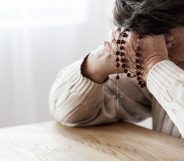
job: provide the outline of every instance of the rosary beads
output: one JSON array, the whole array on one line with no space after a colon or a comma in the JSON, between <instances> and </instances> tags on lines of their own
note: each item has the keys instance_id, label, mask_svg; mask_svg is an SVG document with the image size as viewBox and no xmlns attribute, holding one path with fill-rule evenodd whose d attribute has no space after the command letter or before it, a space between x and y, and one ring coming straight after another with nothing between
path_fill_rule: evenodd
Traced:
<instances>
[{"instance_id":1,"label":"rosary beads","mask_svg":"<svg viewBox=\"0 0 184 161\"><path fill-rule=\"evenodd\" d=\"M136 78L139 86L143 89L146 85L145 81L143 79L143 73L144 65L142 56L141 47L141 42L142 36L138 34L137 37L136 47L134 50L134 54L136 54L132 57L136 58L132 64L128 61L126 54L127 55L125 48L126 40L127 39L129 35L128 34L130 30L128 29L126 29L122 32L121 32L119 37L117 41L116 39L117 48L115 57L116 56L115 60L116 72L116 101L117 111L119 108L119 99L121 98L121 94L119 89L120 71L122 71L130 78Z\"/></svg>"},{"instance_id":2,"label":"rosary beads","mask_svg":"<svg viewBox=\"0 0 184 161\"><path fill-rule=\"evenodd\" d=\"M124 73L126 73L127 77L134 78L135 76L137 80L140 87L142 88L146 86L146 84L142 77L143 75L143 70L142 72L143 67L141 63L142 62L141 57L142 57L141 53L141 49L140 42L142 37L141 35L137 35L137 42L135 50L135 58L134 69L131 69L129 66L128 61L126 57L125 50L126 38L128 37L128 33L129 29L125 29L120 35L119 39L116 41L117 45L116 58L116 79L118 83L119 82L120 76L120 68L122 68ZM119 86L120 85L117 83L118 84L117 86ZM117 93L119 93L118 91Z\"/></svg>"},{"instance_id":3,"label":"rosary beads","mask_svg":"<svg viewBox=\"0 0 184 161\"><path fill-rule=\"evenodd\" d=\"M125 48L126 40L128 36L129 29L125 29L120 35L118 40L116 42L117 46L116 57L116 78L116 99L117 109L119 109L119 100L121 97L120 91L119 88L120 73L120 69L123 69L123 72L126 73L127 77L132 78L136 78L139 86L142 88L143 88L147 85L146 84L142 77L143 75L143 67L144 69L142 62L143 62L141 52L141 47L140 42L142 37L141 35L137 35L137 42L134 54L135 59L134 66L133 64L134 68L133 70L131 65L131 68L127 58L126 57Z\"/></svg>"}]
</instances>

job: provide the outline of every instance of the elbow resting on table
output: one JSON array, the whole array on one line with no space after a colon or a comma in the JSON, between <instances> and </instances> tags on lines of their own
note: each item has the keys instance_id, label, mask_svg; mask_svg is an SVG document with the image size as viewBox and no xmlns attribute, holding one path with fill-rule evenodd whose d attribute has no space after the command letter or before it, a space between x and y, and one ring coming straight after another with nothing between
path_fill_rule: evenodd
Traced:
<instances>
[{"instance_id":1,"label":"elbow resting on table","mask_svg":"<svg viewBox=\"0 0 184 161\"><path fill-rule=\"evenodd\" d=\"M75 114L73 113L65 113L67 112L63 109L61 108L63 107L58 107L54 106L56 107L50 107L50 111L51 115L55 118L54 119L63 125L71 127L79 126L79 118L75 118ZM65 108L67 108L66 105Z\"/></svg>"},{"instance_id":2,"label":"elbow resting on table","mask_svg":"<svg viewBox=\"0 0 184 161\"><path fill-rule=\"evenodd\" d=\"M73 104L76 102L70 101L72 100L64 102L60 100L62 99L56 97L50 96L49 102L50 110L51 115L53 116L55 120L64 125L72 127L79 126L86 120L88 116L84 114L87 112L84 112L85 110L86 109L84 104L83 103Z\"/></svg>"}]
</instances>

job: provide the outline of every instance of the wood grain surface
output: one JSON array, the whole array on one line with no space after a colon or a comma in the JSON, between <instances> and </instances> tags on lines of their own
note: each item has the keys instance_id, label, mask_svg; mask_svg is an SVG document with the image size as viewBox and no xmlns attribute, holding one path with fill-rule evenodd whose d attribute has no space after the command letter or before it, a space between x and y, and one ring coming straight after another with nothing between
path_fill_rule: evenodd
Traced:
<instances>
[{"instance_id":1,"label":"wood grain surface","mask_svg":"<svg viewBox=\"0 0 184 161\"><path fill-rule=\"evenodd\" d=\"M48 122L46 123L36 124L20 126L8 128L0 129L0 161L184 161L184 141L175 138L133 125L126 123L121 123L109 125L83 128L72 128L66 127L54 122Z\"/></svg>"}]
</instances>

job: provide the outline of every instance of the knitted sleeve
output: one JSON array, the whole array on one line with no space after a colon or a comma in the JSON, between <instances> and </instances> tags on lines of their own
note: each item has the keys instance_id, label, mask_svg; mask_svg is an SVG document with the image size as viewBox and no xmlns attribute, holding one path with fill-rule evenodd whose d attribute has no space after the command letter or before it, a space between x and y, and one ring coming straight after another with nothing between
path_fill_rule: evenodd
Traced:
<instances>
[{"instance_id":1,"label":"knitted sleeve","mask_svg":"<svg viewBox=\"0 0 184 161\"><path fill-rule=\"evenodd\" d=\"M102 84L98 84L88 79L81 74L81 65L83 62L83 58L82 60L77 61L61 70L57 77L56 81L54 83L50 93L50 110L55 119L61 123L68 126L86 126L117 122L117 121L121 120L132 121L140 121L150 116L151 107L148 99L145 95L144 91L140 90L136 84L124 78L121 82L120 87L121 97L119 101L119 108L117 108L116 103L115 92L116 94L115 77L113 75L109 77L108 81Z\"/></svg>"},{"instance_id":2,"label":"knitted sleeve","mask_svg":"<svg viewBox=\"0 0 184 161\"><path fill-rule=\"evenodd\" d=\"M178 128L182 136L184 137L184 70L183 70L170 61L169 60L165 60L160 62L153 66L148 75L147 84L149 90L157 100L162 106L169 116L173 122Z\"/></svg>"}]
</instances>

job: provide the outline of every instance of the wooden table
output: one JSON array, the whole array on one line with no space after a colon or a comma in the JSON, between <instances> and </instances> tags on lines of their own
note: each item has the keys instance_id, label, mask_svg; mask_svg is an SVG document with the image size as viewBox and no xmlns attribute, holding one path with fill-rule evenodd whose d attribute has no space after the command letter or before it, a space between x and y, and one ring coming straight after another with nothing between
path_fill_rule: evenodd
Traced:
<instances>
[{"instance_id":1,"label":"wooden table","mask_svg":"<svg viewBox=\"0 0 184 161\"><path fill-rule=\"evenodd\" d=\"M72 128L66 127L54 122L48 122L46 123L36 124L20 126L8 128L0 129L0 161L184 161L184 141L139 127L137 126L126 123L122 123L95 127L81 128Z\"/></svg>"}]
</instances>

